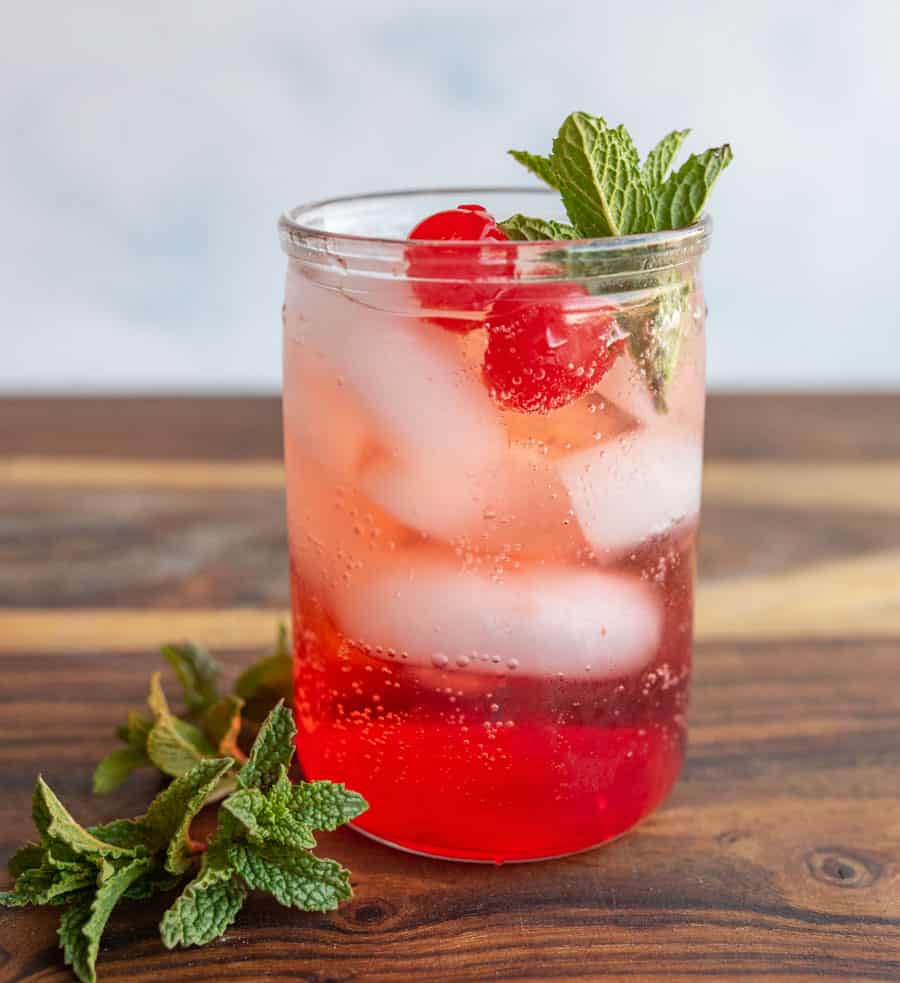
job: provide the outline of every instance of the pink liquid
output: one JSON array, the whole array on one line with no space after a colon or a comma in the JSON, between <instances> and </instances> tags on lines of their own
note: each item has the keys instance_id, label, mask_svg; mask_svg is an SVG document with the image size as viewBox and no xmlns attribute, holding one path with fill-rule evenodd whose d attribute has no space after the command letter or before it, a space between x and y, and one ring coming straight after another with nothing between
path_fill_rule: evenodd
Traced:
<instances>
[{"instance_id":1,"label":"pink liquid","mask_svg":"<svg viewBox=\"0 0 900 983\"><path fill-rule=\"evenodd\" d=\"M483 377L484 331L456 335L424 319L406 288L358 303L346 295L311 285L293 268L288 277L285 313L285 441L296 664L295 706L299 757L308 778L341 781L365 796L371 808L354 823L360 830L405 849L450 858L499 862L556 856L588 848L618 836L653 811L671 789L683 761L691 642L694 542L699 496L703 408L702 303L686 314L678 371L667 388L668 412L660 413L637 366L625 351L589 394L546 414L509 411L492 399Z\"/></svg>"},{"instance_id":2,"label":"pink liquid","mask_svg":"<svg viewBox=\"0 0 900 983\"><path fill-rule=\"evenodd\" d=\"M452 666L416 667L397 656L385 659L345 640L299 577L293 575L296 649L295 703L299 726L298 752L307 777L342 781L368 798L372 808L354 823L359 829L409 850L446 857L498 862L546 857L576 852L618 836L656 808L674 784L683 760L690 653L693 534L656 540L624 565L631 570L655 571L654 584L665 604L665 622L659 652L640 672L614 679L592 680L588 671L579 676L486 675Z\"/></svg>"}]
</instances>

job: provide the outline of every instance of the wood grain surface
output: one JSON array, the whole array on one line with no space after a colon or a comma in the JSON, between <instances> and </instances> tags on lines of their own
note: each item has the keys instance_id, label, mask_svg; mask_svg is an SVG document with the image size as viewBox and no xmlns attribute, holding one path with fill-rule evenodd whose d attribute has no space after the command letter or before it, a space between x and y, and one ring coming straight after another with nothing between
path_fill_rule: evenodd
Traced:
<instances>
[{"instance_id":1,"label":"wood grain surface","mask_svg":"<svg viewBox=\"0 0 900 983\"><path fill-rule=\"evenodd\" d=\"M495 868L430 861L394 852L345 831L323 837L323 849L352 869L356 896L337 913L299 914L255 895L224 940L202 949L168 953L155 928L164 902L117 909L100 954L100 981L302 980L317 983L435 981L900 980L900 395L868 396L726 396L710 400L691 743L684 775L667 804L633 833L599 850L560 861ZM142 704L158 641L187 634L211 644L235 674L268 640L288 601L277 403L270 399L0 399L0 779L0 858L30 834L29 798L38 769L85 823L140 812L157 785L143 772L110 798L91 797L92 766L112 745L111 730L128 708ZM54 911L0 912L0 982L69 980L56 947Z\"/></svg>"}]
</instances>

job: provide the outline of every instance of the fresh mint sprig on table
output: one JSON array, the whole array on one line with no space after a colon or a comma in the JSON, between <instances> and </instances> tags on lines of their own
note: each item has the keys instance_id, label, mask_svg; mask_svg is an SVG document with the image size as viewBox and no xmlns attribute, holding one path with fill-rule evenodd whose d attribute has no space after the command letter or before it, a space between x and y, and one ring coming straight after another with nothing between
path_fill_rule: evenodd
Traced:
<instances>
[{"instance_id":1,"label":"fresh mint sprig on table","mask_svg":"<svg viewBox=\"0 0 900 983\"><path fill-rule=\"evenodd\" d=\"M510 155L549 186L559 192L571 224L517 214L499 223L510 239L522 241L560 241L609 237L678 229L695 223L700 217L715 181L734 158L728 143L691 156L676 170L670 170L689 130L675 130L663 137L641 162L633 140L625 126L610 127L603 118L575 111L563 121L548 157L519 150L509 150ZM690 290L678 270L661 273L653 285L654 293L645 303L619 309L615 317L659 413L667 412L666 389L674 374L682 344L682 316L689 302ZM565 253L562 257L573 277L582 277L589 292L601 294L610 288L604 283L596 285L589 279L594 271L591 256Z\"/></svg>"},{"instance_id":2,"label":"fresh mint sprig on table","mask_svg":"<svg viewBox=\"0 0 900 983\"><path fill-rule=\"evenodd\" d=\"M232 692L223 696L220 692L221 667L204 648L188 643L163 645L161 654L173 669L182 688L186 711L185 719L172 715L157 674L151 677L148 705L151 713L149 718L133 711L116 732L126 747L116 749L99 763L94 774L94 792L104 794L114 790L137 768L154 767L169 777L180 777L200 761L217 755L228 755L240 763L245 757L237 742L243 724L258 725L279 699L290 702L292 671L287 629L282 625L279 629L274 652L251 666L235 682ZM230 773L222 778L221 787L226 788L232 777Z\"/></svg>"},{"instance_id":3,"label":"fresh mint sprig on table","mask_svg":"<svg viewBox=\"0 0 900 983\"><path fill-rule=\"evenodd\" d=\"M144 900L162 892L183 888L160 920L160 936L167 947L202 945L222 935L235 919L250 890L266 891L284 906L313 911L330 911L352 895L348 871L334 861L313 856L314 831L334 829L368 809L365 799L337 783L322 781L292 783L287 774L294 754L295 723L291 712L279 698L264 717L248 756L237 745L242 709L249 708L253 717L290 682L283 672L290 667L286 631L281 630L275 653L248 669L237 681L234 695L219 696L219 667L205 651L192 645L164 646L163 655L172 664L184 690L186 705L199 726L172 715L156 673L150 683L151 720L134 713L118 732L127 745L103 759L95 774L95 791L109 791L137 767L153 766L175 779L155 798L142 816L84 828L70 814L42 778L38 777L31 811L40 842L26 844L10 858L8 869L15 881L14 890L0 893L0 905L15 907L47 905L63 906L58 933L65 960L82 983L95 983L100 940L111 913L121 899ZM216 829L205 844L191 839L191 823L205 804L221 798ZM222 746L234 749L235 755L221 753Z\"/></svg>"}]
</instances>

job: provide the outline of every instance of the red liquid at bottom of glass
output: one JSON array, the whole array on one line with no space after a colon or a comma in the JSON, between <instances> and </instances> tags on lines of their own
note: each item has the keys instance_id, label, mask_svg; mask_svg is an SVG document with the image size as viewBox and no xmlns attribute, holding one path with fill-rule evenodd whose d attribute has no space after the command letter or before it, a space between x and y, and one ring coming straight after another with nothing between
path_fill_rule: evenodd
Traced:
<instances>
[{"instance_id":1,"label":"red liquid at bottom of glass","mask_svg":"<svg viewBox=\"0 0 900 983\"><path fill-rule=\"evenodd\" d=\"M341 781L367 798L371 808L353 823L360 830L398 847L430 856L495 863L541 859L585 850L619 836L652 812L672 788L683 762L690 654L692 584L689 547L659 541L652 552L667 557L665 579L659 584L666 614L662 642L653 659L636 674L599 680L555 673L542 676L497 675L446 666L425 666L374 654L342 637L315 596L292 574L296 644L295 705L298 724L298 752L306 778ZM649 558L645 550L634 564L647 570Z\"/></svg>"}]
</instances>

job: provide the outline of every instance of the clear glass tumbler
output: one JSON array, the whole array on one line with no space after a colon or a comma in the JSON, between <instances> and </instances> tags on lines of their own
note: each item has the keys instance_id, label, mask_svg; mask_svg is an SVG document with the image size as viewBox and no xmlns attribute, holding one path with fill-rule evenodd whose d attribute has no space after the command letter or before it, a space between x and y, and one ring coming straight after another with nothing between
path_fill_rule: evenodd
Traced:
<instances>
[{"instance_id":1,"label":"clear glass tumbler","mask_svg":"<svg viewBox=\"0 0 900 983\"><path fill-rule=\"evenodd\" d=\"M295 648L298 753L307 778L343 781L372 804L354 826L381 841L425 855L496 862L545 858L583 850L620 835L657 807L676 781L684 755L704 407L704 304L698 266L710 232L707 220L677 231L581 242L408 242L406 234L424 215L475 200L501 219L516 212L553 216L556 196L545 191L471 189L377 195L324 202L292 210L280 220L281 242L289 257L284 308L284 426Z\"/></svg>"}]
</instances>

